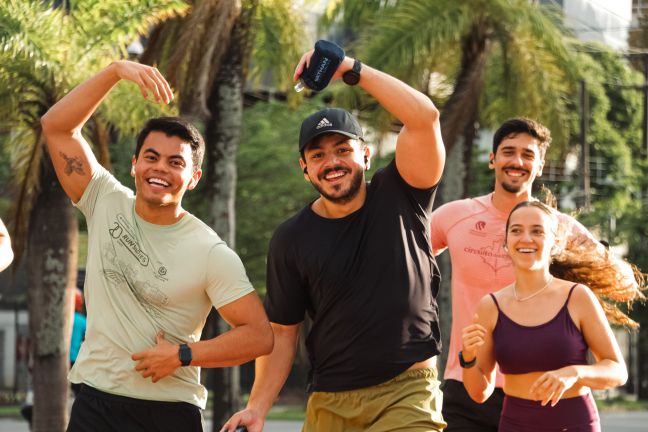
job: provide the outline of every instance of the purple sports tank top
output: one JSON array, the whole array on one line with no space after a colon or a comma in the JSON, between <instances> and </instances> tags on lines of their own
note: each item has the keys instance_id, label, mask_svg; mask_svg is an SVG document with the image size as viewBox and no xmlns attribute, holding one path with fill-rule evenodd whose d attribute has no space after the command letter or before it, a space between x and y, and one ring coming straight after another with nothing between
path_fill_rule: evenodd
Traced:
<instances>
[{"instance_id":1,"label":"purple sports tank top","mask_svg":"<svg viewBox=\"0 0 648 432\"><path fill-rule=\"evenodd\" d=\"M505 374L520 374L541 371L548 371L558 369L568 365L587 364L586 355L588 348L583 336L571 318L567 306L572 293L577 284L570 289L566 302L555 317L543 324L535 326L523 326L513 321L502 312L494 295L490 294L498 310L498 318L493 333L493 341L495 357L501 372Z\"/></svg>"}]
</instances>

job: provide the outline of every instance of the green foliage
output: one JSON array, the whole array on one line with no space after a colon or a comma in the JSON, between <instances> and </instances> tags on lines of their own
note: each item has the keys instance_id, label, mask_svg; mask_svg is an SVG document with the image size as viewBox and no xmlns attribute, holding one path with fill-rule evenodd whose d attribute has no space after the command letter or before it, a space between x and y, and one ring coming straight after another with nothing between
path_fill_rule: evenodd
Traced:
<instances>
[{"instance_id":1,"label":"green foliage","mask_svg":"<svg viewBox=\"0 0 648 432\"><path fill-rule=\"evenodd\" d=\"M250 79L259 81L264 78L273 83L278 90L283 91L290 89L293 83L292 79L296 62L300 56L312 43L305 38L304 31L305 24L303 18L298 12L293 0L260 0L256 15L254 19L255 39L252 56L253 63L250 72ZM295 95L291 91L288 96Z\"/></svg>"},{"instance_id":2,"label":"green foliage","mask_svg":"<svg viewBox=\"0 0 648 432\"><path fill-rule=\"evenodd\" d=\"M276 227L299 210L316 197L316 193L304 179L298 163L300 157L297 147L300 126L303 118L316 109L317 102L309 101L301 106L299 110L294 110L279 102L259 103L244 112L244 123L243 134L237 158L238 171L237 196L236 201L237 223L236 237L237 251L245 264L249 277L256 288L265 291L265 262L269 241Z\"/></svg>"},{"instance_id":3,"label":"green foliage","mask_svg":"<svg viewBox=\"0 0 648 432\"><path fill-rule=\"evenodd\" d=\"M386 1L340 0L332 4L324 20L325 24L360 29L359 38L348 48L369 64L397 77L432 96L441 108L451 94L462 67L461 60L466 36L478 28L483 29L487 39L485 76L470 78L485 81L485 88L480 98L481 124L493 128L505 119L519 114L537 118L550 127L560 142L569 134L567 118L569 114L567 103L579 70L570 49L572 39L559 24L560 18L554 10L525 0L480 0L470 1L408 0ZM347 106L365 108L368 104L350 90L346 90L340 95L336 94L336 100ZM371 118L381 132L388 130L391 120L380 109ZM431 77L431 72L437 72L437 78Z\"/></svg>"},{"instance_id":4,"label":"green foliage","mask_svg":"<svg viewBox=\"0 0 648 432\"><path fill-rule=\"evenodd\" d=\"M640 203L635 199L641 194L642 171L641 142L642 96L636 87L644 82L642 76L632 69L626 58L599 45L589 44L581 48L588 53L579 53L579 63L587 86L589 102L588 139L592 161L601 161L597 164L591 164L592 209L581 215L580 219L589 226L599 226L600 230L612 244L625 242L636 234L629 222L639 210ZM572 121L576 124L579 120L579 106L578 95L574 95ZM578 145L579 137L576 131L571 138L572 147ZM613 217L618 229L612 230L609 224ZM554 152L552 157L561 157Z\"/></svg>"}]
</instances>

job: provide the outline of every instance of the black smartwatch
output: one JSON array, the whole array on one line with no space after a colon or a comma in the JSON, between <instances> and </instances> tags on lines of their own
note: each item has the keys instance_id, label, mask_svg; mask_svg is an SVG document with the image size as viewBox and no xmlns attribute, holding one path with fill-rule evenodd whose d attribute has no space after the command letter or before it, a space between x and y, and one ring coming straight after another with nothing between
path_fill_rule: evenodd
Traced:
<instances>
[{"instance_id":1,"label":"black smartwatch","mask_svg":"<svg viewBox=\"0 0 648 432\"><path fill-rule=\"evenodd\" d=\"M352 69L345 72L342 77L343 81L348 85L352 86L357 85L360 79L360 74L362 63L358 59L354 59L354 63Z\"/></svg>"},{"instance_id":2,"label":"black smartwatch","mask_svg":"<svg viewBox=\"0 0 648 432\"><path fill-rule=\"evenodd\" d=\"M182 366L189 366L192 360L192 352L190 347L186 344L181 344L179 348L179 357Z\"/></svg>"},{"instance_id":3,"label":"black smartwatch","mask_svg":"<svg viewBox=\"0 0 648 432\"><path fill-rule=\"evenodd\" d=\"M459 361L461 368L472 368L476 363L476 357L474 357L471 361L467 362L464 360L462 352L460 351L458 355Z\"/></svg>"}]
</instances>

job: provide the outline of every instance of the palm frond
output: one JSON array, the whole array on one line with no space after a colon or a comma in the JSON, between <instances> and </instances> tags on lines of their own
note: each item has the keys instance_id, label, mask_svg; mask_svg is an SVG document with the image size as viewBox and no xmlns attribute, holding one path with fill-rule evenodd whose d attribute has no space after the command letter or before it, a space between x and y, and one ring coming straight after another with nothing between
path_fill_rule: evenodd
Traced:
<instances>
[{"instance_id":1,"label":"palm frond","mask_svg":"<svg viewBox=\"0 0 648 432\"><path fill-rule=\"evenodd\" d=\"M10 223L12 230L13 245L16 264L20 261L26 247L31 212L39 190L40 178L40 168L42 161L42 155L44 147L44 136L32 129L22 127L13 129L5 145L11 156L11 163L15 177L16 197L11 209Z\"/></svg>"},{"instance_id":2,"label":"palm frond","mask_svg":"<svg viewBox=\"0 0 648 432\"><path fill-rule=\"evenodd\" d=\"M312 43L305 34L303 18L296 8L293 2L289 0L260 0L254 23L256 36L252 57L252 66L250 72L250 78L258 83L263 80L280 90L286 90L291 87L294 68L300 56Z\"/></svg>"},{"instance_id":3,"label":"palm frond","mask_svg":"<svg viewBox=\"0 0 648 432\"><path fill-rule=\"evenodd\" d=\"M382 10L374 24L363 32L359 42L358 55L372 65L386 72L400 77L405 80L420 79L422 70L439 63L437 59L444 58L448 53L448 48L459 41L474 19L474 12L463 2L451 2L403 0L398 2L395 6ZM451 54L461 55L458 51Z\"/></svg>"},{"instance_id":4,"label":"palm frond","mask_svg":"<svg viewBox=\"0 0 648 432\"><path fill-rule=\"evenodd\" d=\"M127 82L119 82L99 107L96 115L100 116L103 120L117 128L123 135L133 136L140 130L148 119L161 116L177 115L178 109L176 104L167 105L157 104L143 98L134 84Z\"/></svg>"},{"instance_id":5,"label":"palm frond","mask_svg":"<svg viewBox=\"0 0 648 432\"><path fill-rule=\"evenodd\" d=\"M122 50L122 54L128 44L133 41L135 37L148 33L149 29L165 20L186 14L190 6L182 0L85 0L73 2L69 17L74 31L70 33L78 40L74 41L76 46L85 47L82 56L90 52L104 51L113 52L116 47Z\"/></svg>"}]
</instances>

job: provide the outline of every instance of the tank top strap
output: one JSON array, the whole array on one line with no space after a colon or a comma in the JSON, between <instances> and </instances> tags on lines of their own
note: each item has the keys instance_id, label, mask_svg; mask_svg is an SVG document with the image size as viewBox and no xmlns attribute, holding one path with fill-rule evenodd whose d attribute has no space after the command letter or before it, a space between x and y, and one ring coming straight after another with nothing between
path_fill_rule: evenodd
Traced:
<instances>
[{"instance_id":1,"label":"tank top strap","mask_svg":"<svg viewBox=\"0 0 648 432\"><path fill-rule=\"evenodd\" d=\"M568 304L571 296L574 290L579 284L577 283L575 283L570 289L569 293L564 305L566 307Z\"/></svg>"},{"instance_id":2,"label":"tank top strap","mask_svg":"<svg viewBox=\"0 0 648 432\"><path fill-rule=\"evenodd\" d=\"M492 293L488 294L491 296L499 312L501 312L501 310L494 294Z\"/></svg>"}]
</instances>

